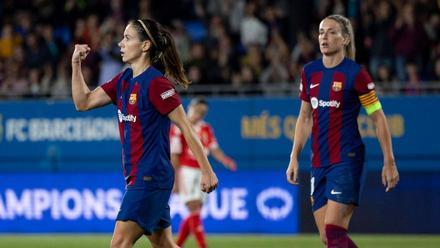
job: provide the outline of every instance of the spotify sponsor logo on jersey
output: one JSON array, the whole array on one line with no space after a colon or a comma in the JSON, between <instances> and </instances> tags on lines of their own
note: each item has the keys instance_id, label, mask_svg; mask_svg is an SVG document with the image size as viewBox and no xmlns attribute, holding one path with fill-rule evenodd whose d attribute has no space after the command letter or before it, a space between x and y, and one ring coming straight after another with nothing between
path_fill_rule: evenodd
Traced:
<instances>
[{"instance_id":1,"label":"spotify sponsor logo on jersey","mask_svg":"<svg viewBox=\"0 0 440 248\"><path fill-rule=\"evenodd\" d=\"M118 116L119 122L136 122L136 116L130 114L128 115L124 115L119 109L118 112Z\"/></svg>"},{"instance_id":2,"label":"spotify sponsor logo on jersey","mask_svg":"<svg viewBox=\"0 0 440 248\"><path fill-rule=\"evenodd\" d=\"M335 100L326 101L322 100L318 100L316 97L312 97L310 102L313 109L318 109L316 108L321 107L325 108L330 107L339 108L340 106L340 102Z\"/></svg>"}]
</instances>

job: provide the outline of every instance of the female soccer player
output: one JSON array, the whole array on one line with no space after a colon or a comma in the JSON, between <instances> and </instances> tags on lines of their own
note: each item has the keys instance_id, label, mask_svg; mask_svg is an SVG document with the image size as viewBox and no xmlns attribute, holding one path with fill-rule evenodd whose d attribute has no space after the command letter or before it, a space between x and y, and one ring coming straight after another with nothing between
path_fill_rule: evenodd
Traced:
<instances>
[{"instance_id":1,"label":"female soccer player","mask_svg":"<svg viewBox=\"0 0 440 248\"><path fill-rule=\"evenodd\" d=\"M382 180L387 192L396 186L399 176L396 166L392 149L391 138L384 113L375 92L375 86L367 72L354 61L355 55L355 48L353 30L349 20L341 15L332 15L323 19L319 27L319 42L322 58L305 65L302 72L302 78L300 86L300 97L302 102L296 128L290 162L286 174L288 182L294 184L298 184L298 157L311 132L312 134L312 156L311 189L312 208L321 239L329 247L336 248L357 247L347 234L350 220L353 213L354 207L358 205L364 166L364 147L358 130L357 119L361 104L375 124L378 139L382 148L384 159L384 164L382 172Z\"/></svg>"},{"instance_id":2,"label":"female soccer player","mask_svg":"<svg viewBox=\"0 0 440 248\"><path fill-rule=\"evenodd\" d=\"M123 61L131 66L102 86L90 91L84 80L81 68L81 61L85 59L90 51L89 45L77 44L72 57L72 88L73 100L78 111L85 111L112 103L117 106L120 136L122 147L122 161L123 171L126 183L126 190L116 222L110 247L131 247L144 233L148 237L153 247L177 247L172 238L170 223L170 210L168 204L174 180L174 172L170 161L169 144L170 119L179 127L201 167L202 177L200 185L202 191L209 193L216 188L218 180L203 152L202 146L186 117L185 113L171 79L184 87L188 87L188 81L184 75L182 65L170 33L154 20L148 19L129 22L125 29L123 38L119 44ZM164 69L165 76L157 69Z\"/></svg>"},{"instance_id":3,"label":"female soccer player","mask_svg":"<svg viewBox=\"0 0 440 248\"><path fill-rule=\"evenodd\" d=\"M171 145L171 160L177 172L175 187L175 191L179 193L181 201L185 203L190 213L188 217L182 221L179 229L179 233L177 241L177 245L182 246L190 233L193 233L198 244L199 248L205 248L207 247L203 225L200 216L201 209L206 196L197 186L200 182L201 176L200 166L194 156L189 149L188 145L179 129L173 125L171 129L170 137ZM230 158L223 153L218 144L212 128L209 124L203 120L208 111L208 102L202 98L194 98L190 103L188 107L188 118L199 137L204 148L205 154L209 155L211 153L215 159L224 165L228 169L235 171L236 167L235 161Z\"/></svg>"}]
</instances>

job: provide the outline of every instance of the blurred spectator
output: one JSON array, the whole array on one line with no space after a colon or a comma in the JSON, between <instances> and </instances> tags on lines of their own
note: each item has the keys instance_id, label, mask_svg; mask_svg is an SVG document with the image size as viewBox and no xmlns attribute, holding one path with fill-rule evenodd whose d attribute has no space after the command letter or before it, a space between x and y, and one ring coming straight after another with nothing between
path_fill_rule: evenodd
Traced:
<instances>
[{"instance_id":1,"label":"blurred spectator","mask_svg":"<svg viewBox=\"0 0 440 248\"><path fill-rule=\"evenodd\" d=\"M416 95L420 94L421 90L421 81L417 65L416 63L412 61L408 61L405 68L407 81L406 80L406 84L404 87L405 94L410 95Z\"/></svg>"},{"instance_id":2,"label":"blurred spectator","mask_svg":"<svg viewBox=\"0 0 440 248\"><path fill-rule=\"evenodd\" d=\"M391 36L395 51L395 69L399 80L404 81L408 79L405 72L406 61L411 60L415 61L415 65L420 67L423 65L422 60L422 54L427 47L427 37L425 32L423 26L415 16L414 7L411 3L406 3L399 12L397 18L391 31Z\"/></svg>"},{"instance_id":3,"label":"blurred spectator","mask_svg":"<svg viewBox=\"0 0 440 248\"><path fill-rule=\"evenodd\" d=\"M41 32L43 40L43 46L46 48L42 48L48 51L48 61L52 67L53 71L55 69L62 52L62 45L61 41L60 41L54 37L54 33L53 28L51 25L45 24L42 28Z\"/></svg>"},{"instance_id":4,"label":"blurred spectator","mask_svg":"<svg viewBox=\"0 0 440 248\"><path fill-rule=\"evenodd\" d=\"M189 77L196 84L203 85L216 84L229 85L233 88L250 86L260 82L262 86L281 82L295 84L299 81L301 69L306 61L311 61L319 56L317 44L317 21L330 14L341 14L349 16L355 28L358 62L366 64L375 80L386 88L394 87L393 80L406 93L421 93L415 89L423 86L425 80L439 80L440 36L440 14L438 1L428 0L397 1L393 0L365 0L357 2L338 0L314 0L308 8L301 9L304 19L299 28L289 0L197 0L125 1L121 0L101 1L83 1L69 0L51 1L43 0L37 1L15 0L13 4L6 5L0 18L0 95L7 97L70 97L70 88L68 76L69 59L74 43L88 43L93 49L84 64L87 81L91 88L108 80L108 76L120 70L122 65L117 44L122 38L125 24L128 20L148 17L157 19L169 26ZM10 72L11 65L16 66Z\"/></svg>"},{"instance_id":5,"label":"blurred spectator","mask_svg":"<svg viewBox=\"0 0 440 248\"><path fill-rule=\"evenodd\" d=\"M70 66L70 60L64 59L59 63L57 69L56 76L50 89L50 94L52 98L57 99L64 99L71 96L70 74L68 69Z\"/></svg>"},{"instance_id":6,"label":"blurred spectator","mask_svg":"<svg viewBox=\"0 0 440 248\"><path fill-rule=\"evenodd\" d=\"M367 43L371 40L370 51L370 66L369 68L372 75L378 76L378 69L380 65L391 67L393 64L393 46L390 35L390 31L392 28L393 22L390 2L383 0L378 3L378 7L373 10L374 14L375 20L369 30L370 32Z\"/></svg>"},{"instance_id":7,"label":"blurred spectator","mask_svg":"<svg viewBox=\"0 0 440 248\"><path fill-rule=\"evenodd\" d=\"M246 5L245 12L245 16L241 23L240 31L241 37L241 44L247 47L250 44L257 44L264 48L267 42L268 31L266 26L258 19L256 15L257 7L255 1L249 1Z\"/></svg>"},{"instance_id":8,"label":"blurred spectator","mask_svg":"<svg viewBox=\"0 0 440 248\"><path fill-rule=\"evenodd\" d=\"M26 96L29 92L29 84L25 76L27 74L23 72L25 71L20 71L20 64L14 61L9 62L11 63L6 64L5 69L5 74L3 82L0 89L0 94L6 97L8 96L13 98Z\"/></svg>"},{"instance_id":9,"label":"blurred spectator","mask_svg":"<svg viewBox=\"0 0 440 248\"><path fill-rule=\"evenodd\" d=\"M265 84L273 83L277 83L278 84L287 82L289 78L289 74L287 69L284 63L281 63L280 58L277 56L272 55L270 59L270 63L269 66L264 69L260 76L260 83Z\"/></svg>"},{"instance_id":10,"label":"blurred spectator","mask_svg":"<svg viewBox=\"0 0 440 248\"><path fill-rule=\"evenodd\" d=\"M43 65L49 62L50 62L50 54L47 48L41 43L37 34L33 32L31 32L25 37L24 46L24 52L26 55L25 66L30 69L40 68Z\"/></svg>"},{"instance_id":11,"label":"blurred spectator","mask_svg":"<svg viewBox=\"0 0 440 248\"><path fill-rule=\"evenodd\" d=\"M386 64L382 64L378 66L377 71L377 75L375 79L376 82L381 83L387 83L395 81L395 80L392 76L390 65Z\"/></svg>"},{"instance_id":12,"label":"blurred spectator","mask_svg":"<svg viewBox=\"0 0 440 248\"><path fill-rule=\"evenodd\" d=\"M100 61L99 78L97 81L99 85L104 83L110 80L116 74L121 71L122 65L120 58L120 49L117 45L113 38L113 34L110 32L103 34L100 46L99 55Z\"/></svg>"},{"instance_id":13,"label":"blurred spectator","mask_svg":"<svg viewBox=\"0 0 440 248\"><path fill-rule=\"evenodd\" d=\"M190 42L190 40L187 33L186 32L183 22L180 20L176 19L172 21L172 27L171 32L173 36L176 47L181 59L184 64L188 62L189 58Z\"/></svg>"},{"instance_id":14,"label":"blurred spectator","mask_svg":"<svg viewBox=\"0 0 440 248\"><path fill-rule=\"evenodd\" d=\"M206 81L206 77L205 73L207 69L205 50L203 44L199 43L193 43L190 49L190 54L187 67L188 69L188 74L189 80L193 82L194 83L207 83Z\"/></svg>"},{"instance_id":15,"label":"blurred spectator","mask_svg":"<svg viewBox=\"0 0 440 248\"><path fill-rule=\"evenodd\" d=\"M251 43L253 44L248 44L247 51L247 53L242 57L241 62L241 66L244 67L248 67L252 70L253 78L258 78L261 73L263 69L263 57L260 45L255 43Z\"/></svg>"},{"instance_id":16,"label":"blurred spectator","mask_svg":"<svg viewBox=\"0 0 440 248\"><path fill-rule=\"evenodd\" d=\"M0 58L5 59L11 58L16 47L20 45L21 41L20 37L15 34L13 30L13 26L10 24L6 24L2 27L1 31L0 44Z\"/></svg>"}]
</instances>

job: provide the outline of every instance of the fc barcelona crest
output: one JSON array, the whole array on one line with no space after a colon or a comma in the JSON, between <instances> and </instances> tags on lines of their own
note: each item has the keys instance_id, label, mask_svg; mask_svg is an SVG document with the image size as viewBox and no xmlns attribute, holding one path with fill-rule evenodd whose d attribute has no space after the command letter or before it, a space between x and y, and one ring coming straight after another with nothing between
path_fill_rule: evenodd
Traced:
<instances>
[{"instance_id":1,"label":"fc barcelona crest","mask_svg":"<svg viewBox=\"0 0 440 248\"><path fill-rule=\"evenodd\" d=\"M137 98L137 94L130 94L129 101L129 103L133 105L134 104L136 103Z\"/></svg>"},{"instance_id":2,"label":"fc barcelona crest","mask_svg":"<svg viewBox=\"0 0 440 248\"><path fill-rule=\"evenodd\" d=\"M341 91L342 89L342 82L340 82L334 81L332 86L332 90L336 92Z\"/></svg>"}]
</instances>

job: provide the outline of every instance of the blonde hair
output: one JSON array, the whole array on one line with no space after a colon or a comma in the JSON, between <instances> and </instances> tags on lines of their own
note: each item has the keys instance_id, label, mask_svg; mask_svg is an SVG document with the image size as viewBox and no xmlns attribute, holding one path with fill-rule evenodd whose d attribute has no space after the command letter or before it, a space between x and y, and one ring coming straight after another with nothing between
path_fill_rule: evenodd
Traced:
<instances>
[{"instance_id":1,"label":"blonde hair","mask_svg":"<svg viewBox=\"0 0 440 248\"><path fill-rule=\"evenodd\" d=\"M349 39L349 43L345 46L345 56L353 60L355 60L355 55L356 51L355 44L353 28L351 23L349 19L341 15L330 15L323 19L330 19L335 21L340 25L341 29L343 35Z\"/></svg>"}]
</instances>

